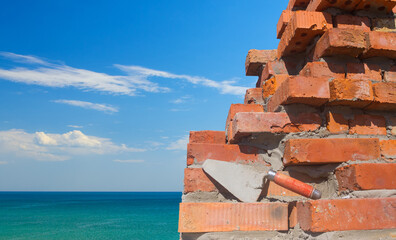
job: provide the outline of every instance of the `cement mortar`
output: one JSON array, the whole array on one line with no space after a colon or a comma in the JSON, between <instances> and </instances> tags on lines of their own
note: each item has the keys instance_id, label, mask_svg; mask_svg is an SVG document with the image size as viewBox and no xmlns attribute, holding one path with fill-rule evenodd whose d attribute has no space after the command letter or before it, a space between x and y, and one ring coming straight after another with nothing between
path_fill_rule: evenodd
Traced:
<instances>
[{"instance_id":1,"label":"cement mortar","mask_svg":"<svg viewBox=\"0 0 396 240\"><path fill-rule=\"evenodd\" d=\"M284 240L282 239L291 240L297 239L312 240L327 240L350 239L368 240L377 239L381 239L386 240L395 239L396 235L396 230L394 229L375 230L347 231L339 231L323 233L307 233L299 229L291 229L290 231L286 232L269 231L255 232L222 232L200 233L184 233L180 235L183 240Z\"/></svg>"}]
</instances>

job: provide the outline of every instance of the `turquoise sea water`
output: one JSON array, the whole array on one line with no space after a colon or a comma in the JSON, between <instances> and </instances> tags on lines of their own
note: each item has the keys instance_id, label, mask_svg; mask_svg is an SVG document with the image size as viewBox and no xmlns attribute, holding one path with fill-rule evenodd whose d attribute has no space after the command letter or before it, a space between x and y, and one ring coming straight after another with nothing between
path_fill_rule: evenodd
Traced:
<instances>
[{"instance_id":1,"label":"turquoise sea water","mask_svg":"<svg viewBox=\"0 0 396 240\"><path fill-rule=\"evenodd\" d=\"M168 240L180 239L177 231L178 215L178 207L181 200L181 192L133 192L129 193L89 192L0 192L0 239L28 240L67 239L139 239L149 240L154 239Z\"/></svg>"}]
</instances>

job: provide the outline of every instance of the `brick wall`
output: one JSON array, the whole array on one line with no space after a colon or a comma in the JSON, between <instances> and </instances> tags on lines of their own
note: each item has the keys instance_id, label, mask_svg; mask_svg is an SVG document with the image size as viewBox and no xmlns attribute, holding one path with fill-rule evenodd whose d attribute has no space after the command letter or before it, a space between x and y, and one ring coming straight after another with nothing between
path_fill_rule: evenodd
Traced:
<instances>
[{"instance_id":1,"label":"brick wall","mask_svg":"<svg viewBox=\"0 0 396 240\"><path fill-rule=\"evenodd\" d=\"M226 239L236 236L246 239L286 238L294 236L292 231L300 231L298 237L306 239L320 233L347 231L344 235L353 238L393 238L396 234L390 230L396 229L396 22L395 18L396 0L363 0L341 1L315 0L290 0L286 10L280 13L276 36L280 41L277 50L249 50L245 64L246 76L258 76L257 86L246 91L244 104L232 104L225 122L225 131L205 131L191 132L185 172L183 200L180 206L179 229L182 239L198 239L206 234L209 239ZM255 203L242 203L201 169L206 158L249 165L259 169L273 169L312 185L323 192L320 200L310 200L271 182L263 187L262 197Z\"/></svg>"}]
</instances>

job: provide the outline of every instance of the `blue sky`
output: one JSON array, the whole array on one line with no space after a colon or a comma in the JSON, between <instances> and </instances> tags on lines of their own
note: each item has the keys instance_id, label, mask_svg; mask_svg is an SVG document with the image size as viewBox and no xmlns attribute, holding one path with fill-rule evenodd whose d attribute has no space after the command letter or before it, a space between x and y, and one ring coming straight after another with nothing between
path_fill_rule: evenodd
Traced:
<instances>
[{"instance_id":1,"label":"blue sky","mask_svg":"<svg viewBox=\"0 0 396 240\"><path fill-rule=\"evenodd\" d=\"M211 0L189 1L182 0L162 1L135 1L131 0L109 1L44 0L30 1L7 1L0 10L0 26L2 30L0 41L0 175L0 191L181 191L183 183L183 170L186 164L186 148L189 130L223 130L230 103L243 103L244 89L254 87L257 77L244 77L244 62L248 49L276 49L278 42L276 38L276 25L282 10L286 8L287 1L239 0L215 1Z\"/></svg>"}]
</instances>

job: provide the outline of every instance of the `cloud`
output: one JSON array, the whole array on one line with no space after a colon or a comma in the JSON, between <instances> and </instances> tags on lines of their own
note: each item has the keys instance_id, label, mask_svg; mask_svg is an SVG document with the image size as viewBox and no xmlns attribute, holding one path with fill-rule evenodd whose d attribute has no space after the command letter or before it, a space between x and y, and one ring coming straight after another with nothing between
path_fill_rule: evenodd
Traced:
<instances>
[{"instance_id":1,"label":"cloud","mask_svg":"<svg viewBox=\"0 0 396 240\"><path fill-rule=\"evenodd\" d=\"M179 98L171 101L170 102L175 104L179 104L184 103L189 99L192 97L189 96L183 96Z\"/></svg>"},{"instance_id":2,"label":"cloud","mask_svg":"<svg viewBox=\"0 0 396 240\"><path fill-rule=\"evenodd\" d=\"M141 163L146 161L143 160L113 160L113 162L124 163Z\"/></svg>"},{"instance_id":3,"label":"cloud","mask_svg":"<svg viewBox=\"0 0 396 240\"><path fill-rule=\"evenodd\" d=\"M0 56L10 59L16 62L26 63L33 64L47 65L48 63L45 61L39 58L33 56L25 55L21 55L13 53L7 52L0 52Z\"/></svg>"},{"instance_id":4,"label":"cloud","mask_svg":"<svg viewBox=\"0 0 396 240\"><path fill-rule=\"evenodd\" d=\"M124 144L118 145L114 143L109 139L86 135L79 130L75 130L62 134L53 134L42 132L29 133L19 129L13 129L5 131L0 131L0 154L11 154L23 158L29 158L41 161L63 161L68 159L73 156L78 156L94 154L100 155L109 154L113 154L123 152L142 152L146 149L132 148L128 147Z\"/></svg>"},{"instance_id":5,"label":"cloud","mask_svg":"<svg viewBox=\"0 0 396 240\"><path fill-rule=\"evenodd\" d=\"M189 135L187 135L179 139L174 142L170 143L166 150L185 150L187 149L187 145L189 141Z\"/></svg>"},{"instance_id":6,"label":"cloud","mask_svg":"<svg viewBox=\"0 0 396 240\"><path fill-rule=\"evenodd\" d=\"M141 91L154 93L171 91L168 87L159 86L159 84L149 80L149 78L154 77L183 80L195 85L199 85L217 89L220 93L224 94L243 95L247 87L233 85L238 81L215 81L203 77L169 73L170 72L156 70L133 65L129 66L117 64L113 66L122 71L124 75L113 75L82 69L71 67L64 64L52 63L46 61L40 58L26 55L22 55L6 52L0 53L0 55L12 61L28 64L34 64L34 66L16 67L9 69L0 68L0 78L7 80L21 83L38 85L57 88L68 87L74 87L86 91L97 91L111 94L126 95L134 96L139 94Z\"/></svg>"},{"instance_id":7,"label":"cloud","mask_svg":"<svg viewBox=\"0 0 396 240\"><path fill-rule=\"evenodd\" d=\"M79 128L79 129L83 128L83 126L75 125L67 125L67 127L74 128Z\"/></svg>"},{"instance_id":8,"label":"cloud","mask_svg":"<svg viewBox=\"0 0 396 240\"><path fill-rule=\"evenodd\" d=\"M0 165L4 165L8 163L9 162L4 161L0 161Z\"/></svg>"},{"instance_id":9,"label":"cloud","mask_svg":"<svg viewBox=\"0 0 396 240\"><path fill-rule=\"evenodd\" d=\"M226 94L241 95L245 94L247 87L235 86L236 80L228 81L223 81L219 82L202 77L196 76L184 75L180 75L167 72L142 67L138 66L128 66L115 64L119 69L129 73L131 75L139 76L142 78L147 79L154 76L157 77L173 79L181 79L186 80L191 83L195 85L200 85L213 88L219 90L221 94Z\"/></svg>"},{"instance_id":10,"label":"cloud","mask_svg":"<svg viewBox=\"0 0 396 240\"><path fill-rule=\"evenodd\" d=\"M62 99L58 100L54 100L53 102L66 104L74 106L81 107L87 109L91 109L104 112L107 113L113 113L118 112L118 109L115 107L110 105L104 104L93 103L84 101L74 100L69 100Z\"/></svg>"}]
</instances>

